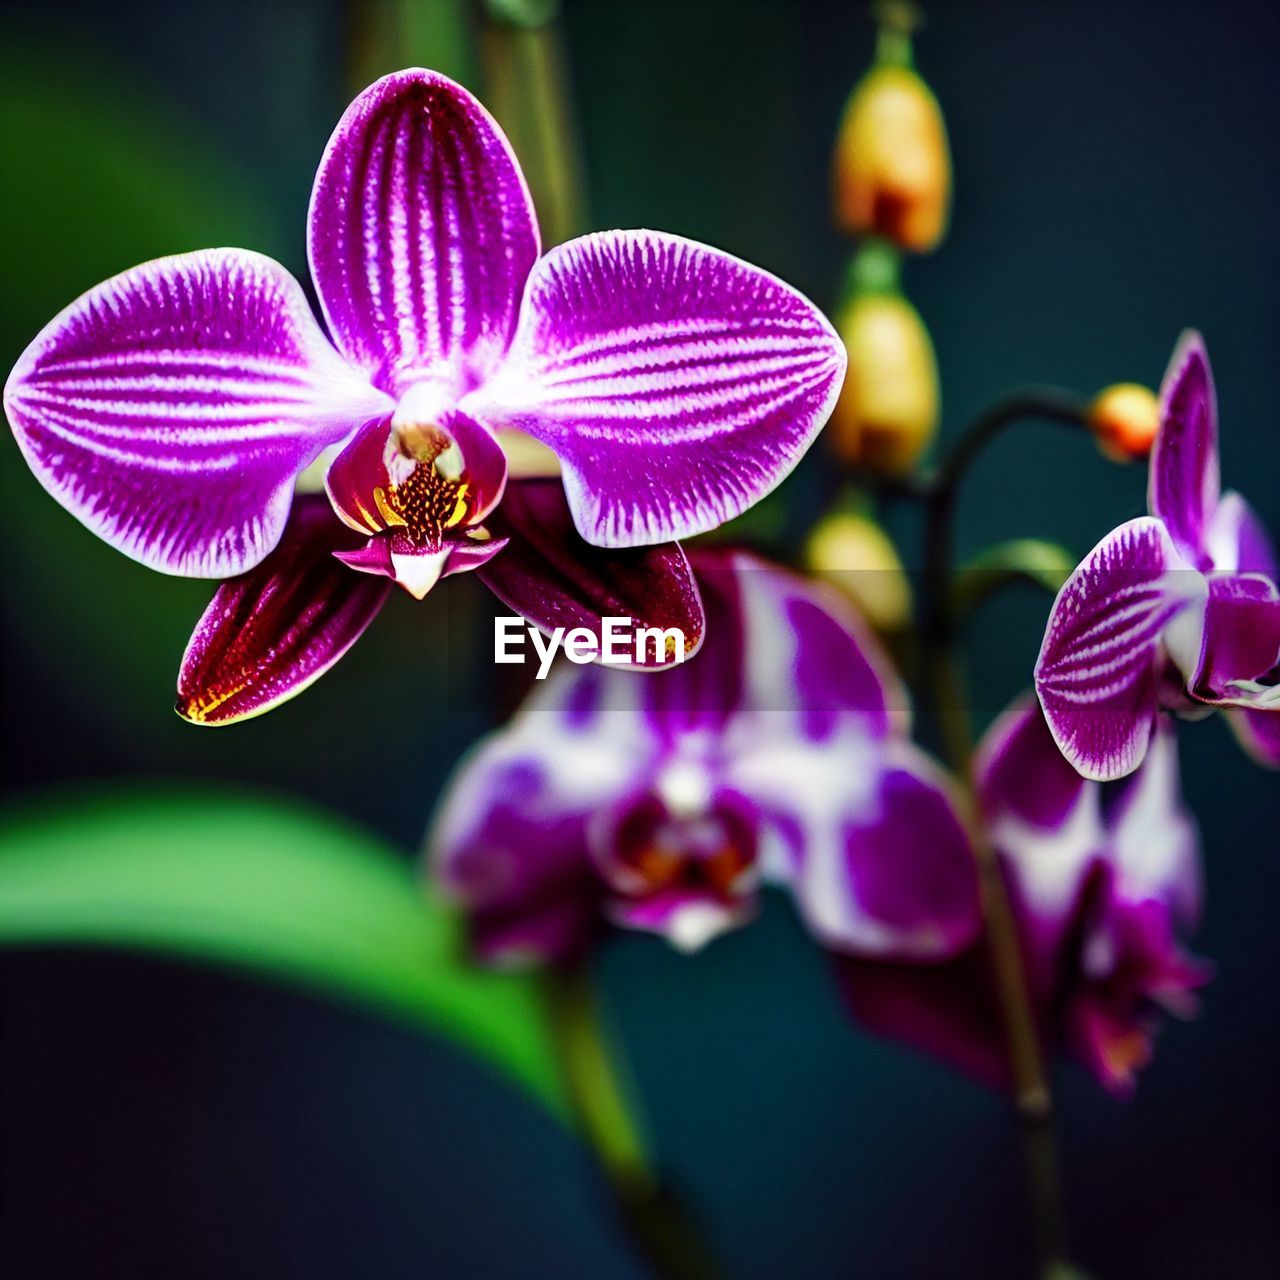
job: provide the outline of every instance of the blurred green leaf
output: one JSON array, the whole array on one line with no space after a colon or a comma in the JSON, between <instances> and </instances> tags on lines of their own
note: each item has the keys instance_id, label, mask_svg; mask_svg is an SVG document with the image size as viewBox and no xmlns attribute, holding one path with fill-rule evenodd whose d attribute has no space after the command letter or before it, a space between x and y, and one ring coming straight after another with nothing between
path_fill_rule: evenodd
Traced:
<instances>
[{"instance_id":1,"label":"blurred green leaf","mask_svg":"<svg viewBox=\"0 0 1280 1280\"><path fill-rule=\"evenodd\" d=\"M1037 539L1015 539L991 546L966 563L960 571L955 594L955 608L962 617L970 613L994 593L1013 582L1027 582L1039 587L1050 595L1055 595L1077 565L1077 558L1060 545Z\"/></svg>"},{"instance_id":2,"label":"blurred green leaf","mask_svg":"<svg viewBox=\"0 0 1280 1280\"><path fill-rule=\"evenodd\" d=\"M426 895L415 870L372 835L285 801L223 789L184 787L150 791L53 793L0 815L0 945L74 944L142 949L187 957L297 984L320 994L361 1004L451 1038L506 1072L557 1114L564 1114L555 1056L535 979L485 973L466 964L454 916Z\"/></svg>"}]
</instances>

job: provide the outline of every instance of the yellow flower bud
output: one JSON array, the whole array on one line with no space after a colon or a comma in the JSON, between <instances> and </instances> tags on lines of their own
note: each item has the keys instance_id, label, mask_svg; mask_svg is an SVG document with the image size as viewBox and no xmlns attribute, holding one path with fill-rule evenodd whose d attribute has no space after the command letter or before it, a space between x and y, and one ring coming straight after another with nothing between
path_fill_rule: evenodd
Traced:
<instances>
[{"instance_id":1,"label":"yellow flower bud","mask_svg":"<svg viewBox=\"0 0 1280 1280\"><path fill-rule=\"evenodd\" d=\"M1097 395L1086 410L1086 421L1102 452L1114 461L1127 462L1148 457L1159 427L1159 402L1154 392L1140 384L1120 383L1107 388Z\"/></svg>"},{"instance_id":2,"label":"yellow flower bud","mask_svg":"<svg viewBox=\"0 0 1280 1280\"><path fill-rule=\"evenodd\" d=\"M873 68L854 89L842 119L833 160L833 217L838 230L851 235L879 234L905 249L923 253L935 247L944 234L949 212L951 184L951 164L944 121L935 97L917 73L905 66L883 65Z\"/></svg>"},{"instance_id":3,"label":"yellow flower bud","mask_svg":"<svg viewBox=\"0 0 1280 1280\"><path fill-rule=\"evenodd\" d=\"M818 576L831 583L852 601L862 614L877 631L888 634L904 631L909 625L912 615L912 595L910 585L894 545L879 525L867 516L849 512L838 512L824 518L812 532L804 552L805 565Z\"/></svg>"},{"instance_id":4,"label":"yellow flower bud","mask_svg":"<svg viewBox=\"0 0 1280 1280\"><path fill-rule=\"evenodd\" d=\"M854 298L837 319L837 328L849 354L848 374L826 432L839 458L875 472L900 476L911 472L935 435L939 413L938 373L932 344L923 322L912 305L897 294L865 294Z\"/></svg>"}]
</instances>

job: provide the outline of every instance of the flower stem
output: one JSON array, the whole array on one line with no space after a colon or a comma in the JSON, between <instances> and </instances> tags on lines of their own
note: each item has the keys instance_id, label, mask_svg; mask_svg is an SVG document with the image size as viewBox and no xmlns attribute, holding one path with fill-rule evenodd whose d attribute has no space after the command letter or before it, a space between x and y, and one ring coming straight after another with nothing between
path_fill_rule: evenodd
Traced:
<instances>
[{"instance_id":1,"label":"flower stem","mask_svg":"<svg viewBox=\"0 0 1280 1280\"><path fill-rule=\"evenodd\" d=\"M1013 1085L1013 1106L1021 1127L1041 1276L1060 1275L1067 1266L1066 1237L1053 1124L1053 1104L1017 928L996 852L982 832L974 842L985 930L1006 1037ZM959 489L971 463L988 443L1015 423L1030 418L1048 419L1075 426L1083 426L1084 402L1057 391L1030 390L1007 398L981 415L963 436L925 489L926 515L925 580L928 602L925 630L926 662L947 757L974 800L971 759L974 741L960 656L957 652L953 554L954 518Z\"/></svg>"},{"instance_id":2,"label":"flower stem","mask_svg":"<svg viewBox=\"0 0 1280 1280\"><path fill-rule=\"evenodd\" d=\"M658 1275L670 1280L721 1280L723 1272L712 1257L685 1205L652 1167L642 1129L629 1102L631 1092L606 1035L590 976L583 966L549 971L544 984L547 1013L558 1050L566 1091L573 1116L610 1187L616 1207L633 1244Z\"/></svg>"}]
</instances>

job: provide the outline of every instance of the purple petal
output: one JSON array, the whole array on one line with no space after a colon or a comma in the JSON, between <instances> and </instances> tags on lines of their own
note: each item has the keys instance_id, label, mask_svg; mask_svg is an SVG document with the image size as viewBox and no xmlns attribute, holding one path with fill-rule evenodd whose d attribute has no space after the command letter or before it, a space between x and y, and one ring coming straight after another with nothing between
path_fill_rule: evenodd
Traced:
<instances>
[{"instance_id":1,"label":"purple petal","mask_svg":"<svg viewBox=\"0 0 1280 1280\"><path fill-rule=\"evenodd\" d=\"M1270 675L1280 660L1280 594L1271 580L1255 575L1228 575L1210 577L1199 660L1187 683L1191 693L1198 699L1218 705L1280 705L1280 689L1257 682Z\"/></svg>"},{"instance_id":2,"label":"purple petal","mask_svg":"<svg viewBox=\"0 0 1280 1280\"><path fill-rule=\"evenodd\" d=\"M1160 426L1150 461L1149 510L1164 521L1180 551L1193 563L1208 568L1204 555L1208 527L1218 505L1220 488L1216 397L1207 354L1200 334L1189 331L1180 339L1161 388Z\"/></svg>"},{"instance_id":3,"label":"purple petal","mask_svg":"<svg viewBox=\"0 0 1280 1280\"><path fill-rule=\"evenodd\" d=\"M1064 755L1083 776L1106 781L1132 772L1146 751L1156 707L1155 662L1163 632L1173 617L1204 593L1204 578L1186 569L1161 521L1147 516L1120 526L1100 542L1065 583L1054 604L1035 671L1036 688L1050 729Z\"/></svg>"},{"instance_id":4,"label":"purple petal","mask_svg":"<svg viewBox=\"0 0 1280 1280\"><path fill-rule=\"evenodd\" d=\"M815 831L807 843L791 886L808 927L823 945L842 952L891 960L928 961L956 955L977 937L981 923L977 876L970 839L944 773L907 743L890 745L873 784L873 803L860 812L850 810L836 818L833 839Z\"/></svg>"},{"instance_id":5,"label":"purple petal","mask_svg":"<svg viewBox=\"0 0 1280 1280\"><path fill-rule=\"evenodd\" d=\"M1075 808L1087 785L1085 779L1066 761L1048 729L1035 696L1028 694L1017 699L993 724L981 741L974 761L981 809L991 824L1009 815L1034 828L1052 831L1062 826Z\"/></svg>"},{"instance_id":6,"label":"purple petal","mask_svg":"<svg viewBox=\"0 0 1280 1280\"><path fill-rule=\"evenodd\" d=\"M1259 574L1274 581L1280 579L1275 553L1270 537L1256 514L1240 494L1230 491L1222 497L1210 525L1207 537L1207 548L1212 568L1220 572Z\"/></svg>"},{"instance_id":7,"label":"purple petal","mask_svg":"<svg viewBox=\"0 0 1280 1280\"><path fill-rule=\"evenodd\" d=\"M586 830L589 813L580 806L559 807L546 803L551 784L538 762L515 757L498 738L464 762L446 794L433 831L431 853L433 873L444 891L467 911L472 943L479 957L489 963L509 965L572 961L582 954L598 930L601 889L588 856Z\"/></svg>"},{"instance_id":8,"label":"purple petal","mask_svg":"<svg viewBox=\"0 0 1280 1280\"><path fill-rule=\"evenodd\" d=\"M637 791L651 767L653 751L639 716L609 707L609 690L625 689L636 679L595 667L571 667L554 674L527 703L510 727L493 735L460 764L449 784L432 828L430 854L434 873L448 893L469 911L477 949L493 961L568 960L578 956L598 928L602 887L589 846L588 825L600 810Z\"/></svg>"},{"instance_id":9,"label":"purple petal","mask_svg":"<svg viewBox=\"0 0 1280 1280\"><path fill-rule=\"evenodd\" d=\"M756 915L757 905L754 898L726 901L702 891L678 888L633 900L613 898L608 901L605 908L608 918L618 926L658 934L679 951L690 954L701 949L717 937L749 922Z\"/></svg>"},{"instance_id":10,"label":"purple petal","mask_svg":"<svg viewBox=\"0 0 1280 1280\"><path fill-rule=\"evenodd\" d=\"M259 715L298 693L325 673L357 640L385 602L390 584L349 570L333 557L335 549L350 547L354 536L338 522L323 497L315 495L298 499L279 546L258 568L221 586L198 623L184 655L178 681L178 713L196 724L221 725Z\"/></svg>"},{"instance_id":11,"label":"purple petal","mask_svg":"<svg viewBox=\"0 0 1280 1280\"><path fill-rule=\"evenodd\" d=\"M506 549L478 568L479 576L502 602L545 631L585 627L599 635L604 617L627 617L638 627L679 628L685 637L685 658L692 657L702 643L704 628L703 610L696 582L683 551L675 544L651 548L607 550L586 543L575 530L559 480L513 480L487 526L495 536L508 539ZM653 646L645 646L645 665L657 665Z\"/></svg>"},{"instance_id":12,"label":"purple petal","mask_svg":"<svg viewBox=\"0 0 1280 1280\"><path fill-rule=\"evenodd\" d=\"M433 72L412 68L383 78L360 94L342 117L320 162L311 199L308 244L313 276L334 341L377 385L397 395L418 377L431 376L460 392L488 373L508 348L525 282L539 251L538 232L527 188L509 144L489 114L464 88Z\"/></svg>"},{"instance_id":13,"label":"purple petal","mask_svg":"<svg viewBox=\"0 0 1280 1280\"><path fill-rule=\"evenodd\" d=\"M1242 747L1257 763L1270 768L1280 768L1280 711L1258 711L1236 708L1228 710L1227 714L1230 725Z\"/></svg>"},{"instance_id":14,"label":"purple petal","mask_svg":"<svg viewBox=\"0 0 1280 1280\"><path fill-rule=\"evenodd\" d=\"M749 553L699 548L690 555L711 619L714 600L718 602L712 640L724 630L725 645L716 644L719 670L736 711L776 714L775 720L786 719L791 730L816 743L836 732L850 713L862 721L862 732L874 738L907 731L910 715L908 694L883 647L854 608L836 590Z\"/></svg>"},{"instance_id":15,"label":"purple petal","mask_svg":"<svg viewBox=\"0 0 1280 1280\"><path fill-rule=\"evenodd\" d=\"M1136 904L1155 901L1168 910L1171 919L1182 928L1192 929L1200 922L1203 894L1198 827L1183 801L1178 761L1177 736L1172 718L1162 716L1143 765L1106 799L1106 823L1109 834L1107 858L1113 872L1112 894L1118 901Z\"/></svg>"},{"instance_id":16,"label":"purple petal","mask_svg":"<svg viewBox=\"0 0 1280 1280\"><path fill-rule=\"evenodd\" d=\"M1194 992L1212 976L1208 966L1185 953L1178 942L1170 912L1162 903L1148 899L1132 903L1117 895L1113 876L1104 871L1095 880L1082 910L1083 936L1073 965L1064 971L1060 1035L1067 1049L1091 1070L1100 1083L1118 1097L1129 1098L1135 1089L1137 1072L1150 1062L1160 1007L1183 1017L1193 1016L1196 1006Z\"/></svg>"},{"instance_id":17,"label":"purple petal","mask_svg":"<svg viewBox=\"0 0 1280 1280\"><path fill-rule=\"evenodd\" d=\"M212 250L153 261L109 280L77 300L46 327L18 361L4 392L6 411L27 461L44 487L91 530L125 554L162 572L215 579L240 573L259 563L279 540L288 515L295 477L322 452L370 417L388 410L387 400L346 367L322 336L298 284L276 262L239 250Z\"/></svg>"},{"instance_id":18,"label":"purple petal","mask_svg":"<svg viewBox=\"0 0 1280 1280\"><path fill-rule=\"evenodd\" d=\"M776 278L729 255L673 236L645 231L597 233L553 249L534 267L510 361L493 384L478 391L477 416L522 429L559 455L575 524L587 541L614 548L659 543L700 533L736 516L774 488L794 467L826 420L839 391L845 364L844 349L829 323L805 298Z\"/></svg>"},{"instance_id":19,"label":"purple petal","mask_svg":"<svg viewBox=\"0 0 1280 1280\"><path fill-rule=\"evenodd\" d=\"M976 763L980 803L988 835L998 855L1019 921L1031 990L1037 999L1047 999L1054 993L1063 942L1073 928L1087 877L1106 852L1108 838L1103 822L1100 785L1082 778L1060 752L1034 696L1020 699L997 720L980 744Z\"/></svg>"}]
</instances>

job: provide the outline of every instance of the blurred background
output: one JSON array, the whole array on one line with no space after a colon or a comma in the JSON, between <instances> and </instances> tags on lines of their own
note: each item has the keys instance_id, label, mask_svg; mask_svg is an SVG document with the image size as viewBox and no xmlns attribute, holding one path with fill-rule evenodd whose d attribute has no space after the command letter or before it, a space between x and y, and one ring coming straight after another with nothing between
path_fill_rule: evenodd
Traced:
<instances>
[{"instance_id":1,"label":"blurred background","mask_svg":"<svg viewBox=\"0 0 1280 1280\"><path fill-rule=\"evenodd\" d=\"M639 1277L577 1147L556 1122L448 1043L246 977L111 951L26 948L0 953L0 1272L14 1280L62 1277ZM957 179L953 226L939 252L908 263L906 284L938 347L946 438L999 393L1035 381L1090 393L1117 380L1156 384L1182 327L1206 333L1222 404L1224 476L1280 531L1280 436L1275 407L1280 326L1280 144L1273 77L1280 60L1280 10L1269 4L931 3L916 60L946 111ZM600 958L605 985L652 1121L654 1142L736 1278L1024 1276L1029 1256L1016 1144L1001 1100L911 1052L871 1038L846 1022L824 964L779 902L755 925L686 960L649 937L618 938ZM390 41L387 8L324 3L5 2L0 10L0 362L5 370L54 312L104 277L160 254L219 244L258 248L305 277L304 218L314 166L353 91L394 65L431 64L485 94L469 5L423 0ZM225 779L304 797L376 830L412 857L451 763L501 713L488 667L465 659L490 610L479 584L457 579L419 606L400 596L336 671L283 710L226 732L193 730L170 712L177 661L210 587L154 575L98 543L38 488L6 430L0 443L3 789L7 801L78 780ZM1077 1258L1099 1278L1280 1275L1280 1046L1276 994L1280 963L1280 783L1243 760L1219 721L1182 733L1186 791L1205 833L1209 912L1196 946L1218 966L1198 1022L1168 1026L1133 1104L1115 1104L1076 1068L1058 1070L1066 1183ZM848 249L829 227L826 172L843 99L872 56L873 28L862 5L792 0L564 0L562 22L594 227L655 226L715 244L769 268L831 307ZM977 468L961 511L961 553L1016 534L1052 537L1081 552L1144 504L1145 468L1111 466L1076 436L1033 425L1012 435ZM976 706L984 723L1028 681L1047 608L1045 597L1014 592L989 605L971 631ZM801 508L829 463L817 448L785 493ZM907 563L919 564L918 526L894 514Z\"/></svg>"}]
</instances>

